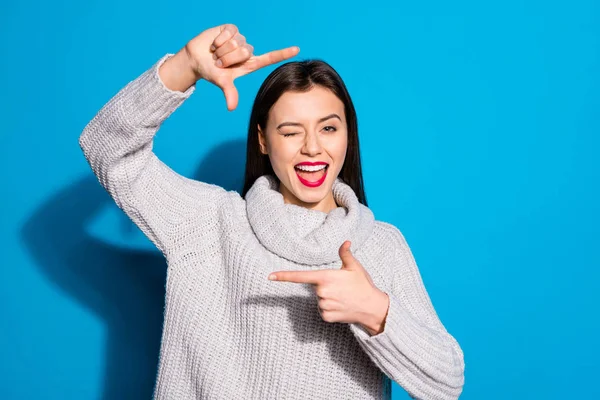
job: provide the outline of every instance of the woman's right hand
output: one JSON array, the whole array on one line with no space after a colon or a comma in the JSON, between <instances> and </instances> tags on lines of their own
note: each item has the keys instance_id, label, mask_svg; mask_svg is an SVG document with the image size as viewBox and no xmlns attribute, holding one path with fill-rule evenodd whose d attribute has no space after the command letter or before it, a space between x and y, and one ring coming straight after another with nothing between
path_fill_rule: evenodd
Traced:
<instances>
[{"instance_id":1,"label":"woman's right hand","mask_svg":"<svg viewBox=\"0 0 600 400\"><path fill-rule=\"evenodd\" d=\"M298 54L299 48L295 46L269 52L259 56L253 56L253 46L247 43L245 37L239 33L238 28L232 24L225 24L205 30L187 43L184 50L198 79L205 79L221 88L226 98L227 107L230 111L236 108L238 103L238 93L233 81L237 78L255 71L261 68L293 57Z\"/></svg>"}]
</instances>

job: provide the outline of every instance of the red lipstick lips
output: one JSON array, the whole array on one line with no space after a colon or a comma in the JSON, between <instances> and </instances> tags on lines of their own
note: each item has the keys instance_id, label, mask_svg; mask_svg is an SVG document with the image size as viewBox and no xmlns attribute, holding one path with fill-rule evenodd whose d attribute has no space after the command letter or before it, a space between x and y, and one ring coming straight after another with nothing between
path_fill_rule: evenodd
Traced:
<instances>
[{"instance_id":1,"label":"red lipstick lips","mask_svg":"<svg viewBox=\"0 0 600 400\"><path fill-rule=\"evenodd\" d=\"M314 166L325 165L324 172L323 176L319 180L315 181L309 181L304 178L298 173L298 169L296 169L296 174L301 183L306 186L311 188L318 187L325 181L327 174L328 164L324 162L302 162L296 165L296 167L303 165L306 166Z\"/></svg>"}]
</instances>

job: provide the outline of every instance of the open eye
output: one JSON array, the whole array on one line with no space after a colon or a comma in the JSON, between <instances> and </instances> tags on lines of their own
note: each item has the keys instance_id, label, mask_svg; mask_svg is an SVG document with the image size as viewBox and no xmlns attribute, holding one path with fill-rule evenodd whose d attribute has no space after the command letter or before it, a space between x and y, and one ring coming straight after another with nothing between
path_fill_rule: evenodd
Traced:
<instances>
[{"instance_id":1,"label":"open eye","mask_svg":"<svg viewBox=\"0 0 600 400\"><path fill-rule=\"evenodd\" d=\"M338 130L333 126L327 126L322 129L324 129L328 132L334 132Z\"/></svg>"}]
</instances>

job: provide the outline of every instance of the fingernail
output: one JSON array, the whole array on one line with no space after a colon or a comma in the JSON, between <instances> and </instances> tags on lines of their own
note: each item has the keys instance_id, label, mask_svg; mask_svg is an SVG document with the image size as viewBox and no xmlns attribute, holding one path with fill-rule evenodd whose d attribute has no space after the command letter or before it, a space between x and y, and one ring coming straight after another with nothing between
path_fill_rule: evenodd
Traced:
<instances>
[{"instance_id":1,"label":"fingernail","mask_svg":"<svg viewBox=\"0 0 600 400\"><path fill-rule=\"evenodd\" d=\"M268 277L269 280L276 280L276 275L274 274L270 274Z\"/></svg>"},{"instance_id":2,"label":"fingernail","mask_svg":"<svg viewBox=\"0 0 600 400\"><path fill-rule=\"evenodd\" d=\"M217 48L213 45L211 45L210 49L211 51L215 51L216 49Z\"/></svg>"},{"instance_id":3,"label":"fingernail","mask_svg":"<svg viewBox=\"0 0 600 400\"><path fill-rule=\"evenodd\" d=\"M221 61L220 59L216 61L216 65L219 67L221 67L223 63L222 64L222 59Z\"/></svg>"},{"instance_id":4,"label":"fingernail","mask_svg":"<svg viewBox=\"0 0 600 400\"><path fill-rule=\"evenodd\" d=\"M213 53L212 57L214 61L215 60L217 59L216 53Z\"/></svg>"}]
</instances>

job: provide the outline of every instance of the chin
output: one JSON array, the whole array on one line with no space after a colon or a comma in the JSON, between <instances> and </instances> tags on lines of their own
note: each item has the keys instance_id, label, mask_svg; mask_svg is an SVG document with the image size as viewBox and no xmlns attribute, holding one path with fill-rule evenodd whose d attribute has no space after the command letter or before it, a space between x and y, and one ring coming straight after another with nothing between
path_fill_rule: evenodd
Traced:
<instances>
[{"instance_id":1,"label":"chin","mask_svg":"<svg viewBox=\"0 0 600 400\"><path fill-rule=\"evenodd\" d=\"M309 195L295 194L298 199L304 203L309 204L316 204L322 201L325 197L325 195L315 194Z\"/></svg>"},{"instance_id":2,"label":"chin","mask_svg":"<svg viewBox=\"0 0 600 400\"><path fill-rule=\"evenodd\" d=\"M318 203L325 199L329 193L332 189L329 183L329 179L328 177L324 183L321 186L312 188L304 186L301 182L297 181L292 186L294 189L292 193L296 198L305 203L312 204ZM297 180L296 175L292 178Z\"/></svg>"}]
</instances>

